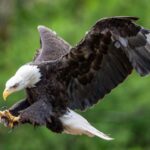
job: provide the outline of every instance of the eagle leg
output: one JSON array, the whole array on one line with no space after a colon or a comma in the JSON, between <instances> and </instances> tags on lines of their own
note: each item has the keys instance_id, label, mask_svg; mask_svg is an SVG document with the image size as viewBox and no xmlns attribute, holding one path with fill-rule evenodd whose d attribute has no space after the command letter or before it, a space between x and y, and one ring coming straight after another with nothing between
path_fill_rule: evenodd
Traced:
<instances>
[{"instance_id":1,"label":"eagle leg","mask_svg":"<svg viewBox=\"0 0 150 150\"><path fill-rule=\"evenodd\" d=\"M60 133L63 131L63 126L58 116L54 110L54 109L50 102L44 99L41 100L37 101L30 106L26 109L20 112L20 123L29 123L35 126L39 125L40 126L44 125L45 126L49 129L53 131L53 132Z\"/></svg>"},{"instance_id":2,"label":"eagle leg","mask_svg":"<svg viewBox=\"0 0 150 150\"><path fill-rule=\"evenodd\" d=\"M21 100L13 105L10 109L9 107L9 112L14 116L18 116L20 111L24 110L25 109L30 106L30 104L27 99L22 99L24 100Z\"/></svg>"},{"instance_id":3,"label":"eagle leg","mask_svg":"<svg viewBox=\"0 0 150 150\"><path fill-rule=\"evenodd\" d=\"M43 101L39 101L41 100L38 101L34 103L24 110L20 111L20 123L29 123L35 125L46 125L46 123L51 121L51 117L52 113L51 104L48 104Z\"/></svg>"},{"instance_id":4,"label":"eagle leg","mask_svg":"<svg viewBox=\"0 0 150 150\"><path fill-rule=\"evenodd\" d=\"M7 127L12 128L17 124L19 123L20 117L21 116L17 116L17 117L12 115L9 111L10 110L6 110L4 111L0 111L0 117L2 121L4 119L5 122ZM7 122L7 123L6 124L6 122Z\"/></svg>"}]
</instances>

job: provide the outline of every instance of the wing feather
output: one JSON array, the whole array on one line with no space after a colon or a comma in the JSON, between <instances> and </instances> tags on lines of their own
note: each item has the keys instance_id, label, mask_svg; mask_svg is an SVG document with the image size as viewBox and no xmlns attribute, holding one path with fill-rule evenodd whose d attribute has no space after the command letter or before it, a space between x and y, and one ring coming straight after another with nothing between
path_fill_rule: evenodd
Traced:
<instances>
[{"instance_id":1,"label":"wing feather","mask_svg":"<svg viewBox=\"0 0 150 150\"><path fill-rule=\"evenodd\" d=\"M40 34L40 40L41 48L37 50L37 51L33 60L35 62L47 61L51 60L55 60L68 53L70 48L72 47L65 41L61 38L57 36L55 32L48 28L44 26L38 26L38 30Z\"/></svg>"},{"instance_id":2,"label":"wing feather","mask_svg":"<svg viewBox=\"0 0 150 150\"><path fill-rule=\"evenodd\" d=\"M111 18L103 19L97 22L92 28L81 42L75 47L71 49L69 53L62 58L64 68L59 73L59 79L65 87L63 89L67 89L67 93L70 100L69 103L69 107L72 109L79 109L83 110L86 108L91 106L96 103L120 83L124 81L126 77L130 74L133 68L141 75L147 75L150 71L150 31L143 28L132 22L138 19L134 17L117 17Z\"/></svg>"}]
</instances>

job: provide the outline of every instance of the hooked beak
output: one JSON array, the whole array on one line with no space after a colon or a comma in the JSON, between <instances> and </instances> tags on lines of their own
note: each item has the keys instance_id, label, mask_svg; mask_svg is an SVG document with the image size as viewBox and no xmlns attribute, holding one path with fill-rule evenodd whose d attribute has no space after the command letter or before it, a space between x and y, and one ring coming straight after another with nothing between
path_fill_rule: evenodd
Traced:
<instances>
[{"instance_id":1,"label":"hooked beak","mask_svg":"<svg viewBox=\"0 0 150 150\"><path fill-rule=\"evenodd\" d=\"M9 91L5 89L3 93L3 98L6 102L6 98L12 93L10 92Z\"/></svg>"}]
</instances>

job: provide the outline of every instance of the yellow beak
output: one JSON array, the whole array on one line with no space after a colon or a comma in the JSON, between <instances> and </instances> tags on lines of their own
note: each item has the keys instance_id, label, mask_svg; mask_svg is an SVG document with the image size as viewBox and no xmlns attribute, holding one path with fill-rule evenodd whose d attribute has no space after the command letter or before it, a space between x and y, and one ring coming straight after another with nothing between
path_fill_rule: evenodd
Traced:
<instances>
[{"instance_id":1,"label":"yellow beak","mask_svg":"<svg viewBox=\"0 0 150 150\"><path fill-rule=\"evenodd\" d=\"M6 98L11 94L8 90L4 90L3 94L3 98L6 102Z\"/></svg>"}]
</instances>

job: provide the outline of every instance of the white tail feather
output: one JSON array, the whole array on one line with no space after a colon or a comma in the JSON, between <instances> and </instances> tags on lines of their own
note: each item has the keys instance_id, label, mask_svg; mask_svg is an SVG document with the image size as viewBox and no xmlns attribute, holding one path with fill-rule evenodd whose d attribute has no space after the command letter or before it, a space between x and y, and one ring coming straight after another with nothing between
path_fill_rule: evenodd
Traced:
<instances>
[{"instance_id":1,"label":"white tail feather","mask_svg":"<svg viewBox=\"0 0 150 150\"><path fill-rule=\"evenodd\" d=\"M69 110L66 114L61 117L60 118L61 122L62 122L65 129L64 128L64 133L76 135L80 135L84 134L89 136L91 137L96 136L101 138L105 140L113 140L112 138L103 133L99 131L95 128L84 118L82 116L71 110Z\"/></svg>"}]
</instances>

